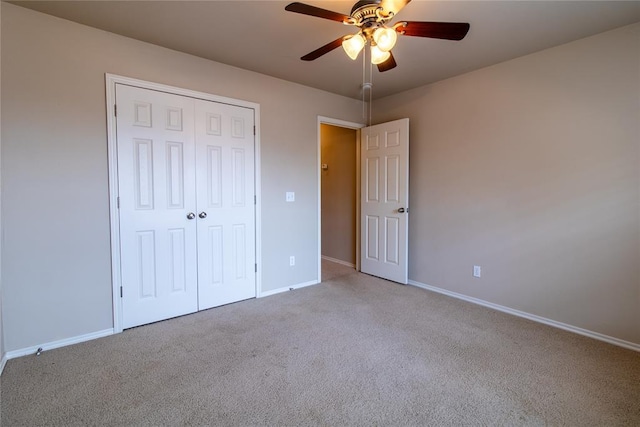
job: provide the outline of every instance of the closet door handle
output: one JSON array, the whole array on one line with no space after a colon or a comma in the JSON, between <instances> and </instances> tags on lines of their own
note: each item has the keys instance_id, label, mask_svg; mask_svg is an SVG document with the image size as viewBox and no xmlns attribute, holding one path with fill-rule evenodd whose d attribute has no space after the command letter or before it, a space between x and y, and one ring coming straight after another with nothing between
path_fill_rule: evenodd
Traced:
<instances>
[{"instance_id":1,"label":"closet door handle","mask_svg":"<svg viewBox=\"0 0 640 427\"><path fill-rule=\"evenodd\" d=\"M405 208L402 207L398 209L398 213L403 213L405 212Z\"/></svg>"},{"instance_id":2,"label":"closet door handle","mask_svg":"<svg viewBox=\"0 0 640 427\"><path fill-rule=\"evenodd\" d=\"M187 214L187 219L189 220L193 220L195 218L195 214L192 212L191 212Z\"/></svg>"},{"instance_id":3,"label":"closet door handle","mask_svg":"<svg viewBox=\"0 0 640 427\"><path fill-rule=\"evenodd\" d=\"M207 213L203 211L203 213L202 211L199 215L199 218L203 219L207 217Z\"/></svg>"}]
</instances>

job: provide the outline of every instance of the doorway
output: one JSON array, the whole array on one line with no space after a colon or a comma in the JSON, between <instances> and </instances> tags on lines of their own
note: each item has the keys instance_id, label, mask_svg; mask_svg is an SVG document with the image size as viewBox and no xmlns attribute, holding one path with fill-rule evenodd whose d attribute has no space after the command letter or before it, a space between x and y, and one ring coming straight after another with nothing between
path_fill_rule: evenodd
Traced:
<instances>
[{"instance_id":1,"label":"doorway","mask_svg":"<svg viewBox=\"0 0 640 427\"><path fill-rule=\"evenodd\" d=\"M318 281L322 281L322 260L344 265L359 270L360 238L359 203L360 197L360 130L364 125L324 117L320 117L318 122L319 192L319 248Z\"/></svg>"},{"instance_id":2,"label":"doorway","mask_svg":"<svg viewBox=\"0 0 640 427\"><path fill-rule=\"evenodd\" d=\"M408 283L408 224L409 202L409 172L408 168L409 152L409 119L405 118L368 127L358 124L322 117L318 118L318 158L322 159L322 124L356 130L356 245L355 270L404 284ZM319 183L319 213L318 282L322 281L323 237L323 220L322 216L323 196L322 181L322 161L318 162Z\"/></svg>"}]
</instances>

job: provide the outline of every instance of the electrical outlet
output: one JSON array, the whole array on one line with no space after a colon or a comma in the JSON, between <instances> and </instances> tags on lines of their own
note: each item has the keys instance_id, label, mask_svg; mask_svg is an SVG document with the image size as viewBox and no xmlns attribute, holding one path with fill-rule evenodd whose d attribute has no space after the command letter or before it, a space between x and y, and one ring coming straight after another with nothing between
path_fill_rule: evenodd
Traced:
<instances>
[{"instance_id":1,"label":"electrical outlet","mask_svg":"<svg viewBox=\"0 0 640 427\"><path fill-rule=\"evenodd\" d=\"M294 202L295 200L295 192L286 192L286 202Z\"/></svg>"},{"instance_id":2,"label":"electrical outlet","mask_svg":"<svg viewBox=\"0 0 640 427\"><path fill-rule=\"evenodd\" d=\"M296 263L295 256L290 256L290 258L289 262L290 266L295 266L295 261Z\"/></svg>"},{"instance_id":3,"label":"electrical outlet","mask_svg":"<svg viewBox=\"0 0 640 427\"><path fill-rule=\"evenodd\" d=\"M473 276L477 278L480 278L481 276L481 266L473 266Z\"/></svg>"}]
</instances>

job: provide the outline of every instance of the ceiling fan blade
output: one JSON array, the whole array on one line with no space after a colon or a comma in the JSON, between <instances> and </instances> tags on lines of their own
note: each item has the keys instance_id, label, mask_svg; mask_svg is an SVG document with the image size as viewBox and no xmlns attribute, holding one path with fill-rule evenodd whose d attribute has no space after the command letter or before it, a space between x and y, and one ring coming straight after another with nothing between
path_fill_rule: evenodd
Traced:
<instances>
[{"instance_id":1,"label":"ceiling fan blade","mask_svg":"<svg viewBox=\"0 0 640 427\"><path fill-rule=\"evenodd\" d=\"M411 0L382 0L380 4L380 5L384 10L386 12L393 12L394 15L398 13L402 8L408 4Z\"/></svg>"},{"instance_id":2,"label":"ceiling fan blade","mask_svg":"<svg viewBox=\"0 0 640 427\"><path fill-rule=\"evenodd\" d=\"M286 6L285 9L287 11L323 18L339 22L344 22L350 19L350 17L346 15L313 6L305 4L299 2L295 2Z\"/></svg>"},{"instance_id":3,"label":"ceiling fan blade","mask_svg":"<svg viewBox=\"0 0 640 427\"><path fill-rule=\"evenodd\" d=\"M431 38L454 40L462 40L466 35L469 30L470 26L468 23L434 22L429 22L409 21L403 23L395 28L398 33L408 36L426 37Z\"/></svg>"},{"instance_id":4,"label":"ceiling fan blade","mask_svg":"<svg viewBox=\"0 0 640 427\"><path fill-rule=\"evenodd\" d=\"M397 65L392 53L388 52L391 54L389 58L385 61L383 63L377 64L378 69L380 72L384 72L392 69L396 67Z\"/></svg>"},{"instance_id":5,"label":"ceiling fan blade","mask_svg":"<svg viewBox=\"0 0 640 427\"><path fill-rule=\"evenodd\" d=\"M343 36L311 52L301 58L301 60L308 61L312 61L326 54L340 46L346 36Z\"/></svg>"}]
</instances>

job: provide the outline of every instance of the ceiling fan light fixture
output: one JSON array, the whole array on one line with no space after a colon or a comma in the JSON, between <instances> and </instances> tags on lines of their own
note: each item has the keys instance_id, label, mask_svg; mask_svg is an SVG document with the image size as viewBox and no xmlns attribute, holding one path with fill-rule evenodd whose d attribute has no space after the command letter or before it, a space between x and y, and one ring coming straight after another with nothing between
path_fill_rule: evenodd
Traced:
<instances>
[{"instance_id":1,"label":"ceiling fan light fixture","mask_svg":"<svg viewBox=\"0 0 640 427\"><path fill-rule=\"evenodd\" d=\"M457 22L403 21L392 24L391 21L403 7L407 5L411 0L357 0L353 6L349 15L335 12L318 7L298 2L291 3L284 8L287 11L334 21L359 28L356 35L348 34L338 38L303 56L299 59L306 61L312 61L332 51L342 45L345 52L351 59L356 60L360 52L369 43L371 50L371 63L377 65L378 72L385 72L395 68L397 64L391 51L395 46L398 35L449 40L462 40L467 34L470 28L470 23ZM363 55L363 76L365 71L366 51Z\"/></svg>"},{"instance_id":2,"label":"ceiling fan light fixture","mask_svg":"<svg viewBox=\"0 0 640 427\"><path fill-rule=\"evenodd\" d=\"M366 42L363 36L359 33L356 34L342 41L342 46L349 57L354 60L358 57L359 53L364 47Z\"/></svg>"},{"instance_id":3,"label":"ceiling fan light fixture","mask_svg":"<svg viewBox=\"0 0 640 427\"><path fill-rule=\"evenodd\" d=\"M375 65L380 64L386 61L391 56L390 52L379 49L377 45L372 45L371 48L371 62Z\"/></svg>"},{"instance_id":4,"label":"ceiling fan light fixture","mask_svg":"<svg viewBox=\"0 0 640 427\"><path fill-rule=\"evenodd\" d=\"M397 35L396 31L392 28L380 27L375 30L373 34L373 39L380 50L384 52L388 52L394 47L397 40Z\"/></svg>"}]
</instances>

